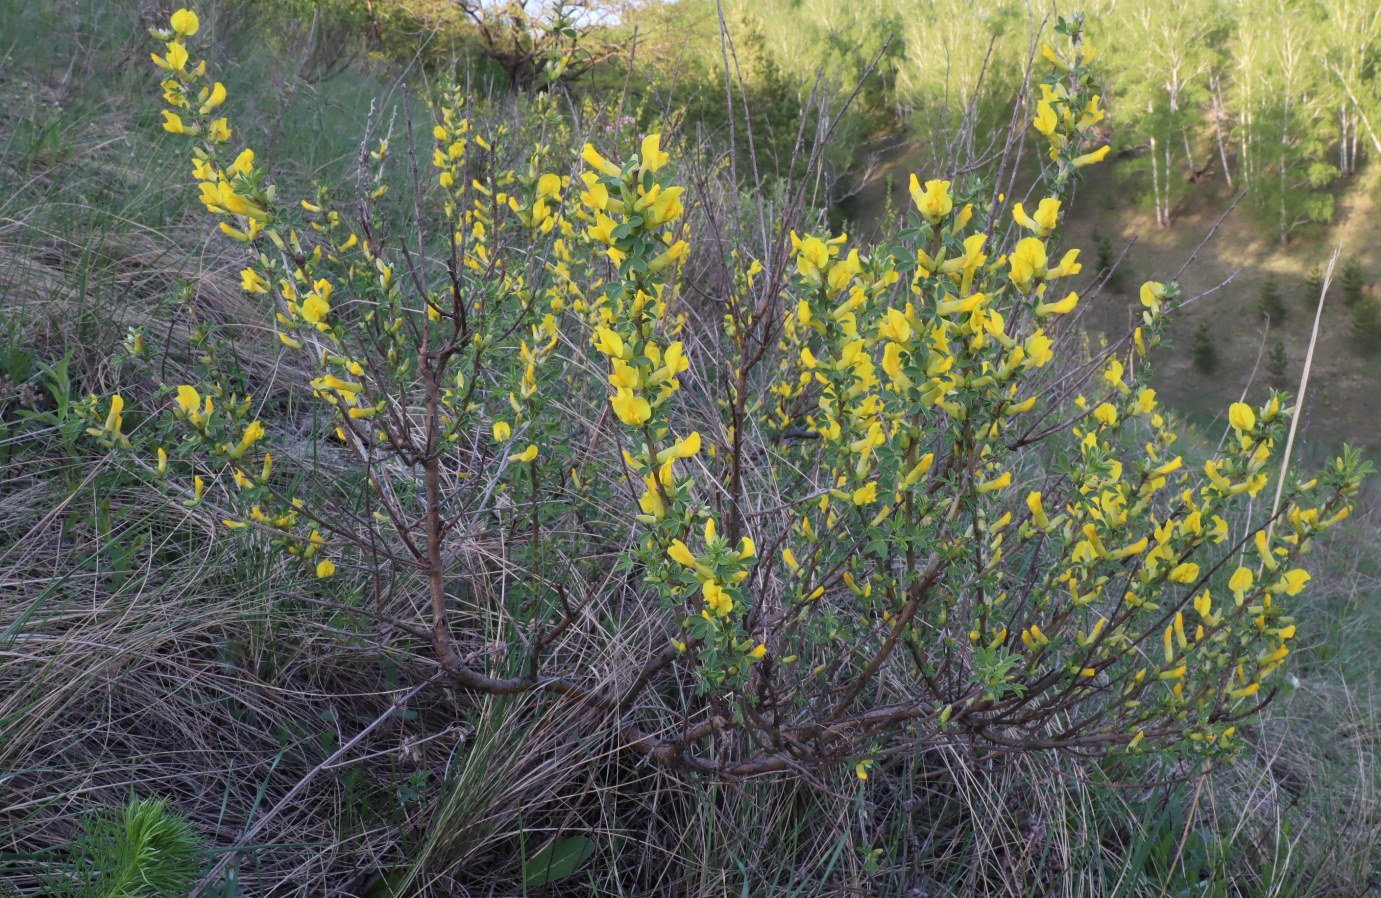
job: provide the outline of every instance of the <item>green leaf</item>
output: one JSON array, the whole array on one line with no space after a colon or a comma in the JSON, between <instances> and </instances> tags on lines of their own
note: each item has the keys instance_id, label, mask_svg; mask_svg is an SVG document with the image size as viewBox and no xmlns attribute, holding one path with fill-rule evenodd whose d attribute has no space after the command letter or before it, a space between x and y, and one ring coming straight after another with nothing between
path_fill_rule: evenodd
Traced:
<instances>
[{"instance_id":1,"label":"green leaf","mask_svg":"<svg viewBox=\"0 0 1381 898\"><path fill-rule=\"evenodd\" d=\"M557 840L549 844L530 858L523 866L522 874L525 887L545 885L571 875L592 856L596 848L595 843L587 837L576 836Z\"/></svg>"}]
</instances>

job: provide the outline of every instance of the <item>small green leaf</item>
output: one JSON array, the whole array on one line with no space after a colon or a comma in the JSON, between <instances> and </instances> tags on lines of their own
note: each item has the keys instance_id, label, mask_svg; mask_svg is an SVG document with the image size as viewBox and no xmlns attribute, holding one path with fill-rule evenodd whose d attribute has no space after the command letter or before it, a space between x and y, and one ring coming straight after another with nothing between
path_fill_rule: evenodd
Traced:
<instances>
[{"instance_id":1,"label":"small green leaf","mask_svg":"<svg viewBox=\"0 0 1381 898\"><path fill-rule=\"evenodd\" d=\"M524 885L529 886L545 885L571 875L594 854L597 845L584 835L555 840L527 860L522 871Z\"/></svg>"}]
</instances>

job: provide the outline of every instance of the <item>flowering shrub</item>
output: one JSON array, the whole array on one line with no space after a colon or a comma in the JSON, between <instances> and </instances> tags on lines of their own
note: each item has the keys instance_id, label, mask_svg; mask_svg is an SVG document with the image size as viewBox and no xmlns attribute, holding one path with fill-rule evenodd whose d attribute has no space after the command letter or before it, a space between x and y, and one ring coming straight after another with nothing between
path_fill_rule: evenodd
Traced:
<instances>
[{"instance_id":1,"label":"flowering shrub","mask_svg":"<svg viewBox=\"0 0 1381 898\"><path fill-rule=\"evenodd\" d=\"M201 23L182 9L158 32L167 131L186 137L204 211L246 252L241 286L271 308L267 333L314 373L291 406L270 420L212 332L199 330L197 382L169 384L143 402L140 421L120 395L87 403L92 438L143 461L150 477L243 538L273 545L340 606L429 645L455 687L498 693L544 690L587 704L612 723L624 745L669 766L733 776L847 763L865 780L873 766L930 740L961 739L1020 749L1232 752L1238 726L1269 698L1296 632L1292 602L1310 580L1300 561L1318 535L1348 515L1365 466L1350 449L1316 479L1281 475L1275 506L1261 513L1292 410L1279 393L1261 407L1233 404L1228 438L1201 466L1187 464L1144 376L1178 289L1152 281L1141 287L1142 323L1125 339L1087 358L1066 318L1082 301L1065 280L1080 273L1079 250L1055 251L1063 204L1080 168L1104 159L1094 130L1104 116L1087 65L1094 55L1078 24L1061 23L1031 123L1044 154L1043 199L1010 208L1018 240L1002 244L1002 200L960 196L951 180L910 181L914 209L892 245L855 247L842 235L794 233L758 258L722 251L733 275L706 328L687 276L690 199L657 133L621 162L586 144L574 176L556 151L571 127L547 107L531 134L479 127L459 90L436 98L430 186L408 126L412 234L386 234L374 209L389 189L387 140L362 159L358 203L350 213L324 193L294 207L281 201L251 149L236 147L223 87L187 49ZM655 621L638 669L601 678L574 662L591 616ZM653 690L680 709L676 720L657 720L644 703ZM329 446L306 454L298 437L325 422Z\"/></svg>"}]
</instances>

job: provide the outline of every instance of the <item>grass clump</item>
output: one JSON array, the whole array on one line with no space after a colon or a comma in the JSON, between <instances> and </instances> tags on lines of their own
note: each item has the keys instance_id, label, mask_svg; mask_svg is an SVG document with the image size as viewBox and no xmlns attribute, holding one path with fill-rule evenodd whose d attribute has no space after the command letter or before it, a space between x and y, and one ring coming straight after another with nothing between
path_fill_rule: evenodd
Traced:
<instances>
[{"instance_id":1,"label":"grass clump","mask_svg":"<svg viewBox=\"0 0 1381 898\"><path fill-rule=\"evenodd\" d=\"M80 832L71 849L71 871L55 888L55 894L69 898L159 898L183 895L190 890L203 866L203 852L190 826L167 806L166 801L131 798L121 811L93 813L83 817Z\"/></svg>"}]
</instances>

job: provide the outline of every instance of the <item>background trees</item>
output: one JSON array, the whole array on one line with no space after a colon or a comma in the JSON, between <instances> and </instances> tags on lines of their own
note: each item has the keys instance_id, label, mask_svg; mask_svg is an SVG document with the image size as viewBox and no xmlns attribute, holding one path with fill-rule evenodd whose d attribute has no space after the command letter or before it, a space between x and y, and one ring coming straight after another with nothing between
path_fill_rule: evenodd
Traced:
<instances>
[{"instance_id":1,"label":"background trees","mask_svg":"<svg viewBox=\"0 0 1381 898\"><path fill-rule=\"evenodd\" d=\"M1092 38L1107 53L1103 60L1109 123L1128 189L1153 212L1158 225L1172 227L1179 207L1205 179L1221 179L1231 187L1248 191L1246 204L1282 243L1305 226L1332 220L1336 192L1380 146L1381 93L1377 63L1381 53L1381 9L1365 0L1117 0L1084 7L1104 26ZM841 10L819 0L765 0L754 4L724 5L730 21L750 9L760 48L771 55L802 103L821 86L845 95L861 82L852 110L851 147L856 165L902 141L940 161L953 148L931 136L952 128L970 157L977 134L989 138L1014 105L1010 70L1040 52L1040 19L1009 0L988 0L975 4L933 0L915 7L875 0ZM714 27L715 5L711 0L682 0L633 17L645 25L671 15L666 10L698 10L705 27ZM703 42L684 42L642 62L665 71L683 70L685 57L711 52ZM871 78L862 78L874 58L879 62Z\"/></svg>"}]
</instances>

